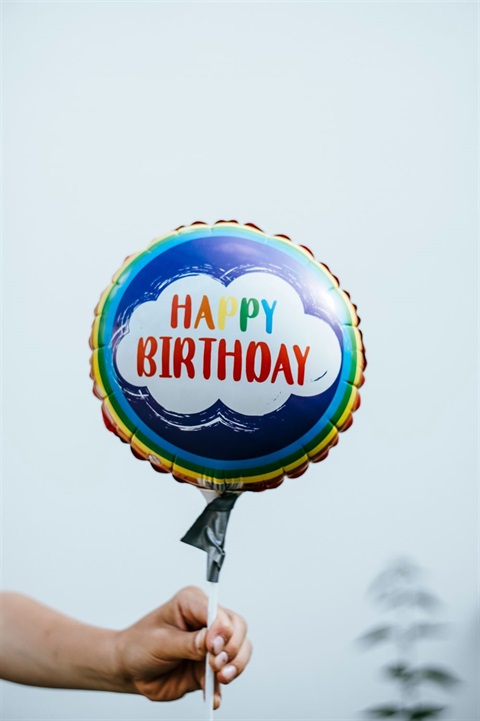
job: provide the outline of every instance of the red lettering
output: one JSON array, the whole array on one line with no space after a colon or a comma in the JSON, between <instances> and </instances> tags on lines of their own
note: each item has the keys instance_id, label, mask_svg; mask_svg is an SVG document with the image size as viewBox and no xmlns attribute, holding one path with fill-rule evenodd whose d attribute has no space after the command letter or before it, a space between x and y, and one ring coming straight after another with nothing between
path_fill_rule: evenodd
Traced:
<instances>
[{"instance_id":1,"label":"red lettering","mask_svg":"<svg viewBox=\"0 0 480 721\"><path fill-rule=\"evenodd\" d=\"M212 347L213 343L218 339L205 337L198 340L204 342L203 363L203 374L204 378L208 380L211 376L211 367Z\"/></svg>"},{"instance_id":2,"label":"red lettering","mask_svg":"<svg viewBox=\"0 0 480 721\"><path fill-rule=\"evenodd\" d=\"M234 361L233 368L233 381L239 381L241 377L242 367L242 346L240 341L236 340L234 344L234 351L226 351L226 340L222 338L219 342L218 353L218 380L225 380L226 376L226 357L233 357Z\"/></svg>"},{"instance_id":3,"label":"red lettering","mask_svg":"<svg viewBox=\"0 0 480 721\"><path fill-rule=\"evenodd\" d=\"M144 341L143 337L138 339L137 352L137 373L139 377L145 376L152 377L156 372L157 368L156 363L153 357L157 351L158 347L158 342L154 337L148 336ZM148 370L145 368L147 362L148 364Z\"/></svg>"},{"instance_id":4,"label":"red lettering","mask_svg":"<svg viewBox=\"0 0 480 721\"><path fill-rule=\"evenodd\" d=\"M292 348L297 365L295 381L292 369L292 364L286 344L282 343L279 348L274 365L272 359L272 352L268 343L261 341L250 341L245 349L239 339L233 341L233 349L227 349L227 341L223 338L219 340L213 337L201 337L196 340L190 337L147 336L138 338L136 360L138 377L152 377L158 372L158 378L179 378L185 373L190 379L195 378L196 372L194 361L198 344L203 344L198 351L198 370L206 381L211 378L215 361L218 380L226 381L228 368L228 377L237 383L244 377L248 383L256 382L263 383L269 379L274 384L282 373L287 384L292 385L296 382L301 386L305 383L307 361L311 350L310 345L303 348L295 344ZM200 316L209 324L211 316L210 308L205 305L197 315L197 321ZM184 304L185 314L186 319L191 305L191 300ZM213 356L217 347L217 358ZM159 342L162 348L159 353ZM200 361L203 367L200 372Z\"/></svg>"},{"instance_id":5,"label":"red lettering","mask_svg":"<svg viewBox=\"0 0 480 721\"><path fill-rule=\"evenodd\" d=\"M180 378L182 371L182 365L184 365L186 369L188 377L193 379L195 376L195 369L192 360L195 353L195 341L191 338L188 337L183 339L179 338L175 339L173 355L173 373L175 378ZM185 347L186 349L184 354Z\"/></svg>"},{"instance_id":6,"label":"red lettering","mask_svg":"<svg viewBox=\"0 0 480 721\"><path fill-rule=\"evenodd\" d=\"M159 373L159 377L164 378L171 378L172 376L170 372L170 359L171 343L172 337L159 337L162 342L161 369L161 373Z\"/></svg>"},{"instance_id":7,"label":"red lettering","mask_svg":"<svg viewBox=\"0 0 480 721\"><path fill-rule=\"evenodd\" d=\"M179 303L179 297L177 293L173 298L172 302L171 317L171 328L178 328L178 313L179 309L184 309L184 328L190 328L191 323L192 305L191 297L188 293L186 296L184 305Z\"/></svg>"},{"instance_id":8,"label":"red lettering","mask_svg":"<svg viewBox=\"0 0 480 721\"><path fill-rule=\"evenodd\" d=\"M274 383L279 373L283 372L286 381L289 385L293 385L294 381L291 369L288 353L286 346L282 343L280 347L279 352L272 375L271 382Z\"/></svg>"},{"instance_id":9,"label":"red lettering","mask_svg":"<svg viewBox=\"0 0 480 721\"><path fill-rule=\"evenodd\" d=\"M298 371L297 382L300 386L304 384L305 374L305 367L307 358L311 347L307 346L303 354L302 353L300 347L296 345L293 345L294 352L298 365Z\"/></svg>"},{"instance_id":10,"label":"red lettering","mask_svg":"<svg viewBox=\"0 0 480 721\"><path fill-rule=\"evenodd\" d=\"M248 382L258 381L259 382L264 382L269 376L271 368L271 354L268 344L264 342L257 342L251 341L247 348L245 367L246 377ZM257 355L257 351L260 351L260 368L257 374L255 366Z\"/></svg>"}]
</instances>

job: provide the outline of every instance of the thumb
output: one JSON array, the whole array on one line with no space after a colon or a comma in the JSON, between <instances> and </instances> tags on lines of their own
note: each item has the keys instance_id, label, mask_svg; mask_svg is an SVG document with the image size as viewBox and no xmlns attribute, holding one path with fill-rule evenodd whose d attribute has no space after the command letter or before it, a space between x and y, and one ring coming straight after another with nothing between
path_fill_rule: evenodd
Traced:
<instances>
[{"instance_id":1,"label":"thumb","mask_svg":"<svg viewBox=\"0 0 480 721\"><path fill-rule=\"evenodd\" d=\"M180 660L188 660L199 661L206 657L206 639L207 629L205 628L193 632L185 631L175 628L170 628L163 641L162 653L171 659Z\"/></svg>"}]
</instances>

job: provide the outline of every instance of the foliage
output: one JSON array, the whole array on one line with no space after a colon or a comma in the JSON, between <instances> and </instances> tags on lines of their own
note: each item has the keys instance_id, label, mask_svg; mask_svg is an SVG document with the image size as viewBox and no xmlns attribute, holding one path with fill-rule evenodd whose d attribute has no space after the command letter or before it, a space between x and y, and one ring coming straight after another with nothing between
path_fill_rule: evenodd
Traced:
<instances>
[{"instance_id":1,"label":"foliage","mask_svg":"<svg viewBox=\"0 0 480 721\"><path fill-rule=\"evenodd\" d=\"M444 634L447 625L430 620L431 616L440 606L440 601L420 585L420 571L411 561L401 558L381 573L371 586L371 592L375 600L391 617L391 621L372 628L359 639L364 648L370 648L385 642L391 643L396 651L397 660L383 668L383 674L385 678L396 685L398 701L394 703L381 705L367 709L365 713L372 719L397 719L401 721L418 721L437 718L447 707L422 702L423 686L435 686L451 692L459 682L458 678L445 668L432 665L419 665L416 659L418 655L418 645L421 640L439 637Z\"/></svg>"}]
</instances>

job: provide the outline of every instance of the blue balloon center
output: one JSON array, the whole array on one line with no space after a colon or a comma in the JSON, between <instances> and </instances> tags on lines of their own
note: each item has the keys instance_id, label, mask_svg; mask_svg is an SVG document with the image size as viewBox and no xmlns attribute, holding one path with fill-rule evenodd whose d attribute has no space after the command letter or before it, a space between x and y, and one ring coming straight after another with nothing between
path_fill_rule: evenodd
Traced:
<instances>
[{"instance_id":1,"label":"blue balloon center","mask_svg":"<svg viewBox=\"0 0 480 721\"><path fill-rule=\"evenodd\" d=\"M161 406L145 387L129 385L119 373L115 360L115 351L119 342L129 329L129 319L136 308L143 303L156 300L161 292L174 280L195 274L207 274L227 285L244 273L255 272L271 273L289 283L301 298L306 313L326 321L334 331L339 341L343 358L344 344L338 321L325 306L319 289L318 270L287 253L261 242L247 238L226 235L199 237L162 251L161 245L152 252L151 260L133 277L125 281L125 287L114 318L112 351L115 379L132 411L132 423L138 417L155 435L182 450L203 457L229 461L251 459L277 452L301 438L317 423L331 403L340 381L340 372L334 383L324 392L316 396L307 397L291 395L284 405L272 412L261 416L254 416L237 413L219 400L201 413L189 414L174 413Z\"/></svg>"}]
</instances>

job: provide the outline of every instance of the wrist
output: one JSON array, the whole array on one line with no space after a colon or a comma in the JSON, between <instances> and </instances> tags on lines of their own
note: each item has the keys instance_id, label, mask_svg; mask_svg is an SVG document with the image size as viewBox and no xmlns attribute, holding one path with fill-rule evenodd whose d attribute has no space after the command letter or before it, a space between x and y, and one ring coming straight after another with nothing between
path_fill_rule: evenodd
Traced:
<instances>
[{"instance_id":1,"label":"wrist","mask_svg":"<svg viewBox=\"0 0 480 721\"><path fill-rule=\"evenodd\" d=\"M103 651L103 660L102 667L99 674L102 686L101 690L122 693L138 693L129 674L126 669L124 635L122 631L106 630L102 645Z\"/></svg>"}]
</instances>

